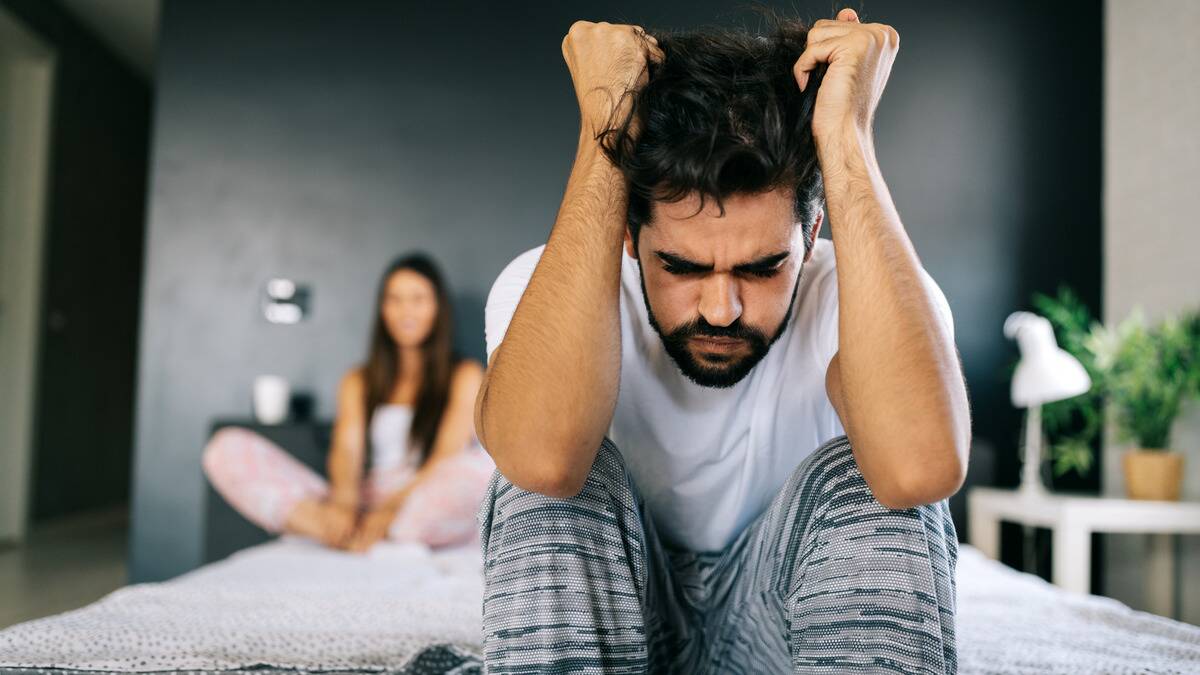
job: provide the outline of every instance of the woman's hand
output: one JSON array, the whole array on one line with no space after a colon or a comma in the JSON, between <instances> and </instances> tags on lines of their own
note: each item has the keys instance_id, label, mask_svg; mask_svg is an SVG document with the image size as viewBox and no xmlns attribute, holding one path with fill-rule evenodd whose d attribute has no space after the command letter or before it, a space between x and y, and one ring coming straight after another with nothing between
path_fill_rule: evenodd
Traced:
<instances>
[{"instance_id":1,"label":"woman's hand","mask_svg":"<svg viewBox=\"0 0 1200 675\"><path fill-rule=\"evenodd\" d=\"M355 530L357 512L355 508L333 502L326 502L322 507L322 533L320 538L322 543L333 548L344 548L348 545Z\"/></svg>"},{"instance_id":2,"label":"woman's hand","mask_svg":"<svg viewBox=\"0 0 1200 675\"><path fill-rule=\"evenodd\" d=\"M364 552L386 537L389 529L397 514L397 509L389 504L365 512L359 521L356 529L350 539L346 548L351 551Z\"/></svg>"}]
</instances>

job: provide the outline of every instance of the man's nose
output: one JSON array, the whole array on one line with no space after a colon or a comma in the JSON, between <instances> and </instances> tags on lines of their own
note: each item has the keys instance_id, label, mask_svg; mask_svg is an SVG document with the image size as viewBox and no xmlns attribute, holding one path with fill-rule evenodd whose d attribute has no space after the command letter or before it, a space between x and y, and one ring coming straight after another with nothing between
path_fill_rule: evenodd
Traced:
<instances>
[{"instance_id":1,"label":"man's nose","mask_svg":"<svg viewBox=\"0 0 1200 675\"><path fill-rule=\"evenodd\" d=\"M699 313L710 324L714 326L728 326L738 319L742 312L737 280L727 274L713 274L703 284Z\"/></svg>"}]
</instances>

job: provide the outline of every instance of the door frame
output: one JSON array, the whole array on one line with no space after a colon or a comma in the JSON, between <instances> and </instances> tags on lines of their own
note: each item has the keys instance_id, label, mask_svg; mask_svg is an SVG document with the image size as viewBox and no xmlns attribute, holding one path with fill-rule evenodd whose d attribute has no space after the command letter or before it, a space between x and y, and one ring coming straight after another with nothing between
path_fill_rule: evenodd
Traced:
<instances>
[{"instance_id":1,"label":"door frame","mask_svg":"<svg viewBox=\"0 0 1200 675\"><path fill-rule=\"evenodd\" d=\"M46 232L55 52L9 12L0 7L0 66L6 73L0 80L0 107L12 113L0 119L8 128L1 129L0 152L0 542L20 542L25 538L29 516L31 476L34 452L34 419L41 334L42 281Z\"/></svg>"}]
</instances>

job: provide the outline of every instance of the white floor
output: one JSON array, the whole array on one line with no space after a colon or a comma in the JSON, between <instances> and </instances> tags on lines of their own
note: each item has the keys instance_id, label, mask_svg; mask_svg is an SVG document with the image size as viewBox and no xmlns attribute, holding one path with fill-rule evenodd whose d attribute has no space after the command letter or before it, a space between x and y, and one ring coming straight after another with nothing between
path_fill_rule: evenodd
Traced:
<instances>
[{"instance_id":1,"label":"white floor","mask_svg":"<svg viewBox=\"0 0 1200 675\"><path fill-rule=\"evenodd\" d=\"M35 525L25 543L16 546L0 544L0 628L81 607L124 585L127 577L127 551L128 508L120 509L68 517Z\"/></svg>"}]
</instances>

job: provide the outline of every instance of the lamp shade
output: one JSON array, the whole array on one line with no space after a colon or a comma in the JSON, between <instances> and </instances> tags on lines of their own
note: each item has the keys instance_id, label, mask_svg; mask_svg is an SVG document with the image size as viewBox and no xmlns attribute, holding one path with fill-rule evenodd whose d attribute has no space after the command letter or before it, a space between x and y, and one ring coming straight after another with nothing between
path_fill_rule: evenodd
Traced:
<instances>
[{"instance_id":1,"label":"lamp shade","mask_svg":"<svg viewBox=\"0 0 1200 675\"><path fill-rule=\"evenodd\" d=\"M1091 388L1091 380L1081 363L1072 355L1058 347L1051 325L1047 319L1029 312L1015 312L1006 319L1003 330L1007 337L1017 341L1021 357L1012 379L1011 398L1014 406L1025 408L1061 400L1085 393Z\"/></svg>"}]
</instances>

